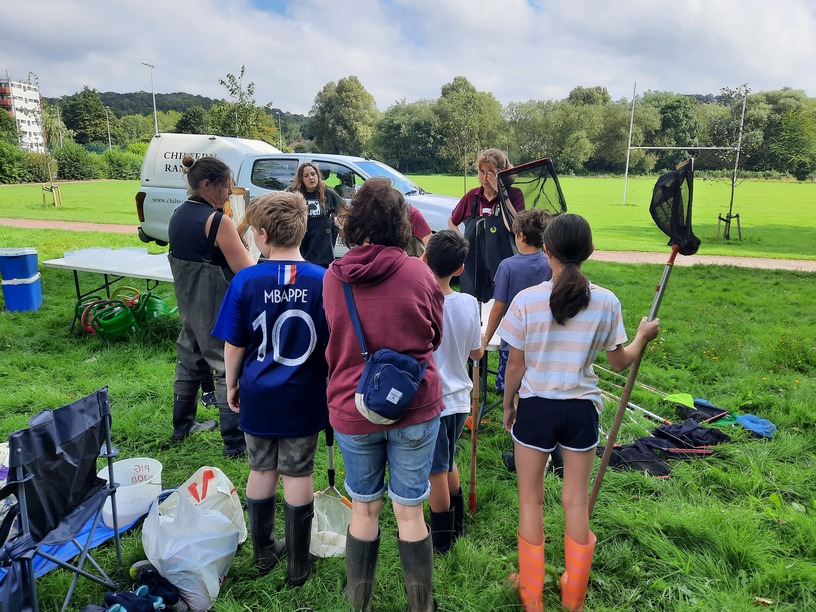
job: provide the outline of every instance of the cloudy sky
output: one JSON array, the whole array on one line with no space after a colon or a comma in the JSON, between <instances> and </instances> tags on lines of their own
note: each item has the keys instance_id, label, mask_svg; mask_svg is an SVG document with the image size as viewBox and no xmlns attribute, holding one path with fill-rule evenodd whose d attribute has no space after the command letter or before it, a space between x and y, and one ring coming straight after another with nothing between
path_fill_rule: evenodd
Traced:
<instances>
[{"instance_id":1,"label":"cloudy sky","mask_svg":"<svg viewBox=\"0 0 816 612\"><path fill-rule=\"evenodd\" d=\"M653 0L159 0L22 0L4 3L0 51L0 71L22 81L34 72L45 96L71 95L87 85L101 92L150 91L151 70L140 62L152 63L156 93L185 92L216 98L227 96L218 80L246 65L246 81L256 83L256 101L297 113L308 113L316 95L327 82L355 74L384 110L396 101L438 98L441 86L462 74L480 90L492 92L503 104L532 99L563 99L575 85L606 87L614 99L630 98L635 81L638 89L706 94L747 83L753 92L792 86L816 97L816 3L811 0L688 0L679 3Z\"/></svg>"}]
</instances>

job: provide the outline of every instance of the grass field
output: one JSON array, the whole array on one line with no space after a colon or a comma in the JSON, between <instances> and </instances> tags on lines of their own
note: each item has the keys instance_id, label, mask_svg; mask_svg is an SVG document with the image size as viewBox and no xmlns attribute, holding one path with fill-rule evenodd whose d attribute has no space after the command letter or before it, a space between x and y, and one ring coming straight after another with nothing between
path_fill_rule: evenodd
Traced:
<instances>
[{"instance_id":1,"label":"grass field","mask_svg":"<svg viewBox=\"0 0 816 612\"><path fill-rule=\"evenodd\" d=\"M816 258L816 216L813 212L816 201L816 183L744 181L736 188L734 212L740 216L744 241L737 241L736 221L732 224L731 242L718 237L718 216L728 214L731 187L729 180L698 180L694 182L693 219L694 232L702 241L699 254L812 259ZM596 249L600 250L653 252L665 249L664 235L656 229L648 210L656 177L630 177L627 188L627 206L622 206L624 178L562 177L560 181L569 211L585 216L592 226ZM462 177L433 175L412 177L423 189L459 197L463 192ZM468 189L477 186L476 178L468 177Z\"/></svg>"},{"instance_id":2,"label":"grass field","mask_svg":"<svg viewBox=\"0 0 816 612\"><path fill-rule=\"evenodd\" d=\"M638 379L666 392L689 392L727 409L770 419L779 429L772 440L755 438L740 428L728 428L733 441L717 448L711 457L672 464L672 477L663 481L635 472L608 472L591 522L599 540L586 605L586 610L687 611L709 610L750 611L760 605L781 611L816 610L816 421L813 407L816 403L816 275L708 266L675 269L661 307L661 334L647 351ZM223 460L219 435L212 431L167 449L161 448L171 432L172 383L178 320L174 317L158 320L129 342L110 342L68 331L75 299L71 273L41 267L45 305L38 312L11 313L0 309L0 437L23 426L39 409L57 407L107 384L111 391L114 442L123 458L149 456L164 462L163 485L177 486L202 465L218 465L229 475L242 497L248 471L244 461ZM496 410L490 414L479 435L477 515L467 518L467 534L449 555L435 559L434 594L441 611L521 610L507 576L516 566L517 501L515 476L502 466L501 452L511 447ZM313 576L301 590L285 586L283 566L261 580L253 576L251 545L241 546L214 609L219 612L325 610L343 610L344 560L319 560ZM648 309L663 266L613 264L588 261L584 269L592 280L614 290L621 299L629 334ZM6 247L35 246L41 260L62 256L64 250L95 246L140 246L137 236L57 230L41 231L0 227L0 244ZM385 501L381 554L374 594L374 610L400 610L406 607L390 503ZM545 609L559 609L558 575L564 570L559 480L548 476L544 511L548 542ZM39 581L44 610L56 609L71 580L68 574L55 570ZM632 400L672 420L676 414L654 394L637 387ZM619 440L629 442L655 425L633 413L624 420ZM124 537L125 565L143 558L139 528ZM73 610L102 600L103 589L81 583ZM315 489L327 486L325 452L321 441L317 457ZM459 470L468 475L470 438L460 440ZM116 190L126 191L121 183L97 183L112 199ZM109 547L101 549L103 566L112 568L115 557ZM605 388L617 393L618 378L603 376ZM166 283L157 290L172 304L173 288ZM601 420L608 431L614 408L610 403ZM66 184L64 210L71 210L73 195ZM342 457L337 453L339 481L343 474ZM4 217L7 188L0 188ZM214 411L202 408L202 416L213 419Z\"/></svg>"},{"instance_id":3,"label":"grass field","mask_svg":"<svg viewBox=\"0 0 816 612\"><path fill-rule=\"evenodd\" d=\"M737 187L734 212L739 213L743 232L743 241L737 240L737 227L733 225L731 242L717 237L717 219L728 212L730 185L729 180L696 180L692 227L702 242L699 253L705 255L727 255L757 257L816 259L816 216L813 211L816 200L816 183L745 181ZM596 249L600 250L658 252L666 251L666 239L653 222L647 210L655 178L629 178L627 206L622 206L623 178L563 177L561 181L569 211L584 215L592 224ZM138 225L133 197L138 190L138 181L99 181L83 183L66 183L61 186L63 207L43 206L41 185L0 185L0 217L100 222ZM434 175L412 177L426 190L458 197L463 193L462 177ZM478 185L474 177L468 177L468 188Z\"/></svg>"}]
</instances>

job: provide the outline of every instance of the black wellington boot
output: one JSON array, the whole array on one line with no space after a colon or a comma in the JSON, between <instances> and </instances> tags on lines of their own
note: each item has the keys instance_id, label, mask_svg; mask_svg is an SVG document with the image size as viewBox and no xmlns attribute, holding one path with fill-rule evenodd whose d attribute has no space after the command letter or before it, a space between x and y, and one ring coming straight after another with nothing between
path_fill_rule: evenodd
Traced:
<instances>
[{"instance_id":1,"label":"black wellington boot","mask_svg":"<svg viewBox=\"0 0 816 612\"><path fill-rule=\"evenodd\" d=\"M452 547L455 534L455 510L452 508L444 512L430 512L431 526L431 534L434 553L435 552L443 554L448 552Z\"/></svg>"},{"instance_id":2,"label":"black wellington boot","mask_svg":"<svg viewBox=\"0 0 816 612\"><path fill-rule=\"evenodd\" d=\"M195 421L197 406L197 399L196 395L188 396L174 395L173 416L173 428L172 441L177 442L184 440L186 437L197 431L212 431L217 425L216 421L211 420L198 423Z\"/></svg>"},{"instance_id":3,"label":"black wellington boot","mask_svg":"<svg viewBox=\"0 0 816 612\"><path fill-rule=\"evenodd\" d=\"M454 495L451 495L451 504L454 510L454 541L459 538L464 536L465 532L464 523L464 517L465 513L464 508L464 496L460 487L458 494Z\"/></svg>"},{"instance_id":4,"label":"black wellington boot","mask_svg":"<svg viewBox=\"0 0 816 612\"><path fill-rule=\"evenodd\" d=\"M286 547L284 541L276 539L275 533L276 511L276 495L265 499L257 500L246 497L246 503L249 521L249 527L253 548L253 556L257 570L261 574L268 574L274 567L286 554Z\"/></svg>"},{"instance_id":5,"label":"black wellington boot","mask_svg":"<svg viewBox=\"0 0 816 612\"><path fill-rule=\"evenodd\" d=\"M347 583L344 589L344 594L355 612L370 612L372 595L380 542L380 532L374 541L359 540L347 532L346 545L346 563Z\"/></svg>"},{"instance_id":6,"label":"black wellington boot","mask_svg":"<svg viewBox=\"0 0 816 612\"><path fill-rule=\"evenodd\" d=\"M246 441L243 432L240 428L239 415L231 410L228 406L229 405L218 403L219 410L220 428L222 439L224 444L223 453L224 457L233 458L242 457L246 451Z\"/></svg>"},{"instance_id":7,"label":"black wellington boot","mask_svg":"<svg viewBox=\"0 0 816 612\"><path fill-rule=\"evenodd\" d=\"M312 564L312 558L309 551L311 538L311 524L314 513L313 508L314 504L311 502L302 506L292 506L287 503L284 504L285 513L286 549L288 558L287 581L294 586L302 586L309 577Z\"/></svg>"},{"instance_id":8,"label":"black wellington boot","mask_svg":"<svg viewBox=\"0 0 816 612\"><path fill-rule=\"evenodd\" d=\"M433 546L430 532L423 540L412 542L404 541L398 538L398 549L404 577L410 612L431 612L436 608L432 596L433 564Z\"/></svg>"}]
</instances>

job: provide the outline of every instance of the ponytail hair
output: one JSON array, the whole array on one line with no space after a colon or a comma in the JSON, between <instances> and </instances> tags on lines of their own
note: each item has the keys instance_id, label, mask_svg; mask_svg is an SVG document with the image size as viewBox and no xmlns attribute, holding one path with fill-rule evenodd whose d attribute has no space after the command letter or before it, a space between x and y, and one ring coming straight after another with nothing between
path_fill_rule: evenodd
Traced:
<instances>
[{"instance_id":1,"label":"ponytail hair","mask_svg":"<svg viewBox=\"0 0 816 612\"><path fill-rule=\"evenodd\" d=\"M544 242L551 256L563 264L563 272L555 279L550 298L550 308L555 322L562 326L566 320L573 317L588 306L591 296L588 278L580 271L580 265L593 253L592 233L588 222L581 216L574 214L562 214L554 217L544 232Z\"/></svg>"}]
</instances>

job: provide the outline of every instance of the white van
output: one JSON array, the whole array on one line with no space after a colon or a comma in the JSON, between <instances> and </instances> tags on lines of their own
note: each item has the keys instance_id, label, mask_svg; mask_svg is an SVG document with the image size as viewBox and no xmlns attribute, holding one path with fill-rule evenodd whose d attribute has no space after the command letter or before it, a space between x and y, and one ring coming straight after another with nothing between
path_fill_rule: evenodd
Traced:
<instances>
[{"instance_id":1,"label":"white van","mask_svg":"<svg viewBox=\"0 0 816 612\"><path fill-rule=\"evenodd\" d=\"M428 193L393 168L378 161L360 157L313 153L283 153L276 148L262 141L206 135L164 133L155 135L149 145L141 170L141 187L136 196L136 207L140 222L139 235L142 241L165 245L168 240L168 223L173 210L187 199L187 186L180 162L186 153L196 157L213 156L225 162L232 170L236 186L245 190L247 201L266 192L285 189L293 181L298 165L308 161L314 163L321 173L326 184L348 200L367 178L386 177L405 195L406 201L421 212L434 232L447 229L447 220L459 199L452 197Z\"/></svg>"}]
</instances>

